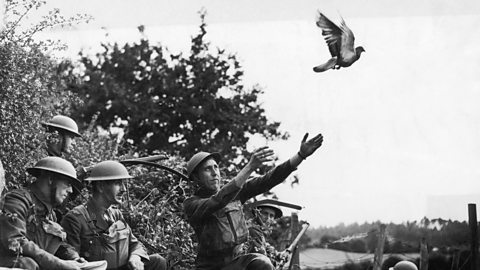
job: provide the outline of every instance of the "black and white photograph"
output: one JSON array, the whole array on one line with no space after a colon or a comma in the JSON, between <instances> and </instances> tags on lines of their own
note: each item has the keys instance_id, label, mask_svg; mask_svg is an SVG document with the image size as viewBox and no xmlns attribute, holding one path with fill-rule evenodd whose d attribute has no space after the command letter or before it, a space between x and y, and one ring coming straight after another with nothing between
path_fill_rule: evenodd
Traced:
<instances>
[{"instance_id":1,"label":"black and white photograph","mask_svg":"<svg viewBox=\"0 0 480 270\"><path fill-rule=\"evenodd\" d=\"M480 202L480 83L480 1L470 0L176 0L0 0L0 269L154 270L480 270L477 206Z\"/></svg>"}]
</instances>

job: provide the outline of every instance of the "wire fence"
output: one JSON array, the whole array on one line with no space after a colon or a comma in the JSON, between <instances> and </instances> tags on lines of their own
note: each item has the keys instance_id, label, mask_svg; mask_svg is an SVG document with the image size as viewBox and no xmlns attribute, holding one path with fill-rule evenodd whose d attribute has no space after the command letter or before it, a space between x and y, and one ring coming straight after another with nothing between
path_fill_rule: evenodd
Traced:
<instances>
[{"instance_id":1,"label":"wire fence","mask_svg":"<svg viewBox=\"0 0 480 270\"><path fill-rule=\"evenodd\" d=\"M343 265L354 263L361 263L369 261L373 262L374 258L374 254L364 254L358 257L353 257L345 251L343 255L347 258L333 260L323 259L317 255L314 255L307 252L301 252L301 261L300 266L304 268L325 269L331 269L335 267L340 267ZM414 262L420 258L420 255L405 253L389 253L383 255L383 262L390 257L396 257ZM463 258L460 266L454 266L453 258L452 260L450 269L455 270L465 270L469 269L469 262L471 258L471 253L469 252L467 257L464 260Z\"/></svg>"}]
</instances>

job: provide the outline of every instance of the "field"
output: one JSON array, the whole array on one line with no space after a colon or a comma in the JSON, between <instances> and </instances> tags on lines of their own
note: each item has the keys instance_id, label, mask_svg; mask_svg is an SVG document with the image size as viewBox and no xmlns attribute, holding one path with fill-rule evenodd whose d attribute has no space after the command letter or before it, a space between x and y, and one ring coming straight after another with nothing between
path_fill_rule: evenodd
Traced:
<instances>
[{"instance_id":1,"label":"field","mask_svg":"<svg viewBox=\"0 0 480 270\"><path fill-rule=\"evenodd\" d=\"M350 262L360 262L368 260L373 260L373 254L361 253L354 253L335 250L329 249L314 248L310 249L306 249L300 253L300 265L302 269L310 268L321 269L330 269L344 264ZM419 254L385 254L383 259L385 259L389 256L394 255L406 259L414 259L418 258Z\"/></svg>"}]
</instances>

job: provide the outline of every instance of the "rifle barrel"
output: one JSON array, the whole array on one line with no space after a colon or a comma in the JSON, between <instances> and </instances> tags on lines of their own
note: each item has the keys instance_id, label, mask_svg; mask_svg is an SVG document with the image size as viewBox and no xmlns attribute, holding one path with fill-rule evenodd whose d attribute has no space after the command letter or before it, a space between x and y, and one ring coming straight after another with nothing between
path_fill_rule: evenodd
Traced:
<instances>
[{"instance_id":1,"label":"rifle barrel","mask_svg":"<svg viewBox=\"0 0 480 270\"><path fill-rule=\"evenodd\" d=\"M289 247L286 249L289 250L291 252L294 250L296 245L297 245L301 238L304 234L308 228L309 227L309 223L304 223L302 226L302 230L298 233L296 237Z\"/></svg>"}]
</instances>

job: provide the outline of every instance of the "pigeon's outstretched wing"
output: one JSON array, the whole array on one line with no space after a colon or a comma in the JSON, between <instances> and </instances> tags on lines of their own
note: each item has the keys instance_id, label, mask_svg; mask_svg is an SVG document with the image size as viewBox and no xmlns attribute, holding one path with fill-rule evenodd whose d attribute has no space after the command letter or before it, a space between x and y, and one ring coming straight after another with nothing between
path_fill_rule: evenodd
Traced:
<instances>
[{"instance_id":1,"label":"pigeon's outstretched wing","mask_svg":"<svg viewBox=\"0 0 480 270\"><path fill-rule=\"evenodd\" d=\"M342 37L343 30L334 23L323 14L320 11L319 13L316 24L318 27L322 29L322 33L329 48L330 54L331 52L332 57L340 56L341 48L344 37ZM349 30L347 26L348 31Z\"/></svg>"},{"instance_id":2,"label":"pigeon's outstretched wing","mask_svg":"<svg viewBox=\"0 0 480 270\"><path fill-rule=\"evenodd\" d=\"M346 24L342 16L341 19L340 29L342 33L341 38L341 45L340 52L343 53L354 53L354 44L355 38L353 33L349 27ZM342 54L342 57L346 58L346 56Z\"/></svg>"}]
</instances>

